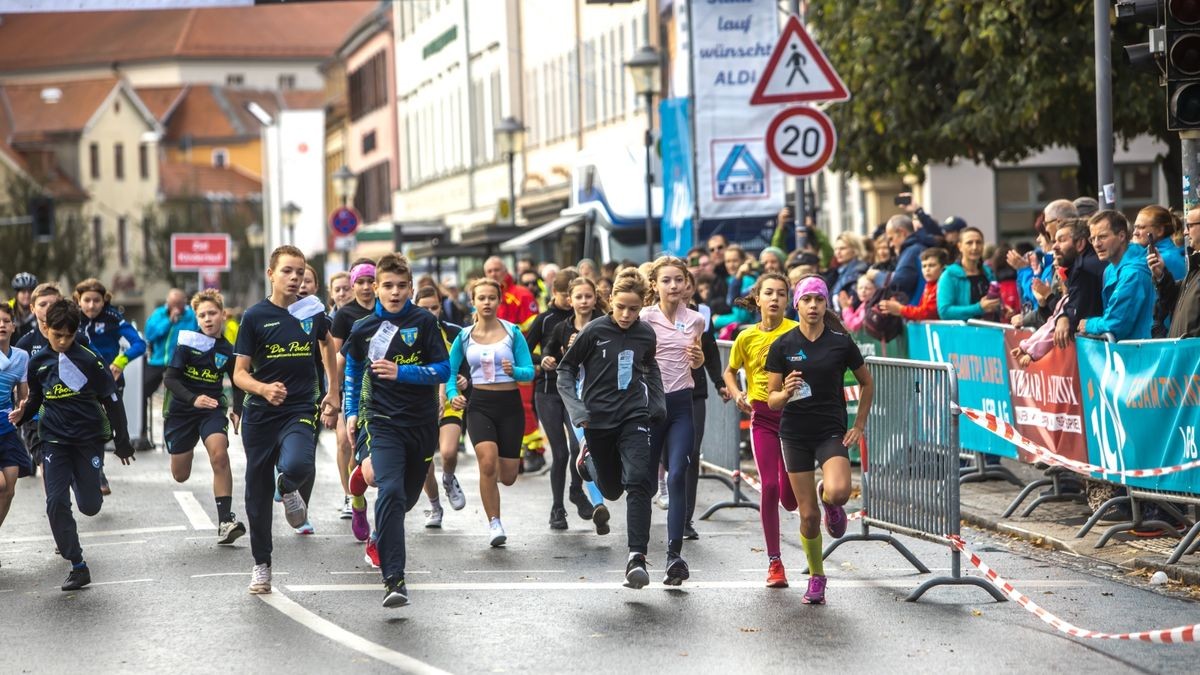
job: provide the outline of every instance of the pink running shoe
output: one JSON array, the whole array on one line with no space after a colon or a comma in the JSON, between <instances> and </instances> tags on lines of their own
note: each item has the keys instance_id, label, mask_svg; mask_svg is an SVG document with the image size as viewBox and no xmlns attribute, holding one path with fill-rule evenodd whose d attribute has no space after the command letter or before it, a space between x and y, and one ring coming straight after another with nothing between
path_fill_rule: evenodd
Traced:
<instances>
[{"instance_id":1,"label":"pink running shoe","mask_svg":"<svg viewBox=\"0 0 1200 675\"><path fill-rule=\"evenodd\" d=\"M363 499L364 504L362 509L352 508L352 516L351 523L352 533L358 541L366 541L370 534L370 526L367 513L367 508L365 503L365 499Z\"/></svg>"},{"instance_id":2,"label":"pink running shoe","mask_svg":"<svg viewBox=\"0 0 1200 675\"><path fill-rule=\"evenodd\" d=\"M809 578L807 591L802 599L803 604L814 604L825 605L825 590L827 583L827 577L822 575L814 575Z\"/></svg>"},{"instance_id":3,"label":"pink running shoe","mask_svg":"<svg viewBox=\"0 0 1200 675\"><path fill-rule=\"evenodd\" d=\"M818 497L824 510L823 521L826 530L829 535L836 539L841 537L845 534L848 523L848 519L843 507L830 504L824 501L823 494L823 481L819 481L817 485L817 491Z\"/></svg>"}]
</instances>

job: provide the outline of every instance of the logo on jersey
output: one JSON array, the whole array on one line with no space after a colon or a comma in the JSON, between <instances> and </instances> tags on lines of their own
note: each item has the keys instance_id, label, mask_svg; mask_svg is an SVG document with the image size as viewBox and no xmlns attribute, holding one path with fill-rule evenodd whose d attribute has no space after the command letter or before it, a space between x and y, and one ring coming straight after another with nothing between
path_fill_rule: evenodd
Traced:
<instances>
[{"instance_id":1,"label":"logo on jersey","mask_svg":"<svg viewBox=\"0 0 1200 675\"><path fill-rule=\"evenodd\" d=\"M311 335L313 327L313 321L312 317L301 321L301 326L305 333Z\"/></svg>"},{"instance_id":2,"label":"logo on jersey","mask_svg":"<svg viewBox=\"0 0 1200 675\"><path fill-rule=\"evenodd\" d=\"M418 337L418 333L419 329L414 327L415 328L404 328L399 330L399 334L404 344L410 347L413 347Z\"/></svg>"},{"instance_id":3,"label":"logo on jersey","mask_svg":"<svg viewBox=\"0 0 1200 675\"><path fill-rule=\"evenodd\" d=\"M96 334L103 334L106 328L105 324L101 323L97 323L99 324L94 324Z\"/></svg>"},{"instance_id":4,"label":"logo on jersey","mask_svg":"<svg viewBox=\"0 0 1200 675\"><path fill-rule=\"evenodd\" d=\"M795 355L789 356L787 360L790 362L800 362L808 359L804 351L800 349Z\"/></svg>"},{"instance_id":5,"label":"logo on jersey","mask_svg":"<svg viewBox=\"0 0 1200 675\"><path fill-rule=\"evenodd\" d=\"M214 361L217 368L222 369L227 362L227 356L223 354L214 354Z\"/></svg>"},{"instance_id":6,"label":"logo on jersey","mask_svg":"<svg viewBox=\"0 0 1200 675\"><path fill-rule=\"evenodd\" d=\"M95 456L91 459L91 463L94 468L99 469L101 465L101 460L99 456Z\"/></svg>"}]
</instances>

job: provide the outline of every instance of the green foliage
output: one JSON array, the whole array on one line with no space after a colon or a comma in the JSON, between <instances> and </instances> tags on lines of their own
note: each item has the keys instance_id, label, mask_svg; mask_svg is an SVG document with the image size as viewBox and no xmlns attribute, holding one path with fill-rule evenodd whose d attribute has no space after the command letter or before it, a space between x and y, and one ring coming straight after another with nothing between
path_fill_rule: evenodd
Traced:
<instances>
[{"instance_id":1,"label":"green foliage","mask_svg":"<svg viewBox=\"0 0 1200 675\"><path fill-rule=\"evenodd\" d=\"M35 243L31 224L0 225L0 249L3 253L3 260L0 264L1 294L7 295L12 291L9 282L14 275L21 272L33 272L40 280L75 279L80 269L96 269L96 259L105 251L97 251L88 228L72 205L59 203L56 208L53 240L47 243ZM18 218L28 216L28 200L38 194L38 189L26 179L14 174L7 179L4 188L7 200L0 208L0 218Z\"/></svg>"}]
</instances>

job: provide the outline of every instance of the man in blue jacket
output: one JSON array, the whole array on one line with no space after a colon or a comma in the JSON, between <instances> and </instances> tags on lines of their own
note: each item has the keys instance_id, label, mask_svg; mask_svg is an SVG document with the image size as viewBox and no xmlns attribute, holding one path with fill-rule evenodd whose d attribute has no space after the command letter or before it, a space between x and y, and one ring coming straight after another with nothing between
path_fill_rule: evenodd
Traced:
<instances>
[{"instance_id":1,"label":"man in blue jacket","mask_svg":"<svg viewBox=\"0 0 1200 675\"><path fill-rule=\"evenodd\" d=\"M1155 291L1144 248L1130 242L1130 229L1127 219L1119 211L1105 210L1094 215L1089 221L1092 244L1099 259L1110 264L1105 270L1102 294L1104 310L1102 315L1079 321L1079 331L1094 335L1110 333L1118 340L1150 338L1155 298Z\"/></svg>"},{"instance_id":2,"label":"man in blue jacket","mask_svg":"<svg viewBox=\"0 0 1200 675\"><path fill-rule=\"evenodd\" d=\"M145 336L149 351L145 365L143 399L143 436L135 445L140 449L148 449L153 446L150 441L149 406L150 399L162 383L166 368L175 350L179 333L184 330L199 331L199 327L192 309L188 306L187 297L181 289L173 288L167 294L166 303L155 310L146 321Z\"/></svg>"},{"instance_id":3,"label":"man in blue jacket","mask_svg":"<svg viewBox=\"0 0 1200 675\"><path fill-rule=\"evenodd\" d=\"M917 305L924 290L924 279L921 272L920 254L928 247L915 236L915 230L912 219L905 215L894 215L887 221L886 232L888 242L897 256L897 262L888 287L903 293L907 296L909 305Z\"/></svg>"}]
</instances>

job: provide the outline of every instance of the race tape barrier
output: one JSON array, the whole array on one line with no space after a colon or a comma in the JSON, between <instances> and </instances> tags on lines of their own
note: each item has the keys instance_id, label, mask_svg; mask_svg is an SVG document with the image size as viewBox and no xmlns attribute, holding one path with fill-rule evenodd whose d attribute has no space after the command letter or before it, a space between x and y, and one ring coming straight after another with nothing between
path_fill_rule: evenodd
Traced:
<instances>
[{"instance_id":1,"label":"race tape barrier","mask_svg":"<svg viewBox=\"0 0 1200 675\"><path fill-rule=\"evenodd\" d=\"M1115 470L1067 458L1057 454L1025 437L1014 425L998 418L992 414L966 407L960 407L962 415L981 427L1032 454L1040 460L1052 465L1060 466L1084 475L1089 475L1095 473L1126 478L1136 478L1160 476L1182 472L1200 467L1200 459L1177 465L1148 469L1135 469Z\"/></svg>"},{"instance_id":2,"label":"race tape barrier","mask_svg":"<svg viewBox=\"0 0 1200 675\"><path fill-rule=\"evenodd\" d=\"M972 565L982 573L984 577L1006 596L1057 630L1076 638L1119 640L1148 642L1160 644L1171 644L1196 642L1200 631L1200 624L1140 632L1115 634L1083 629L1061 619L1039 606L983 562L978 555L967 548L966 543L959 535L946 535L952 546L967 557Z\"/></svg>"}]
</instances>

